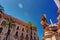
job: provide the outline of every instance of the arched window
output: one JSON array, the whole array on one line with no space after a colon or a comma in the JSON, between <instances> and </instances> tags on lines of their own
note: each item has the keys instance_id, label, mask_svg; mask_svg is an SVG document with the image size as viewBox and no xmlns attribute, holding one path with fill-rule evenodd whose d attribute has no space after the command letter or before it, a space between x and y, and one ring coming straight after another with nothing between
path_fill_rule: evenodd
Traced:
<instances>
[{"instance_id":1,"label":"arched window","mask_svg":"<svg viewBox=\"0 0 60 40\"><path fill-rule=\"evenodd\" d=\"M17 31L15 35L18 36L18 32Z\"/></svg>"},{"instance_id":2,"label":"arched window","mask_svg":"<svg viewBox=\"0 0 60 40\"><path fill-rule=\"evenodd\" d=\"M2 18L2 13L0 11L0 18Z\"/></svg>"},{"instance_id":3,"label":"arched window","mask_svg":"<svg viewBox=\"0 0 60 40\"><path fill-rule=\"evenodd\" d=\"M21 39L19 40L23 40L24 36L23 37L23 32L20 37Z\"/></svg>"},{"instance_id":4,"label":"arched window","mask_svg":"<svg viewBox=\"0 0 60 40\"><path fill-rule=\"evenodd\" d=\"M36 40L36 37L34 37L34 40Z\"/></svg>"},{"instance_id":5,"label":"arched window","mask_svg":"<svg viewBox=\"0 0 60 40\"><path fill-rule=\"evenodd\" d=\"M12 30L8 29L7 35L9 35L11 31Z\"/></svg>"},{"instance_id":6,"label":"arched window","mask_svg":"<svg viewBox=\"0 0 60 40\"><path fill-rule=\"evenodd\" d=\"M16 32L14 36L15 39L19 38L18 37L18 32Z\"/></svg>"},{"instance_id":7,"label":"arched window","mask_svg":"<svg viewBox=\"0 0 60 40\"><path fill-rule=\"evenodd\" d=\"M6 26L6 21L2 21L1 25L4 26Z\"/></svg>"},{"instance_id":8,"label":"arched window","mask_svg":"<svg viewBox=\"0 0 60 40\"><path fill-rule=\"evenodd\" d=\"M21 30L24 31L24 28Z\"/></svg>"},{"instance_id":9,"label":"arched window","mask_svg":"<svg viewBox=\"0 0 60 40\"><path fill-rule=\"evenodd\" d=\"M32 36L32 28L31 26L30 29L31 32L30 32Z\"/></svg>"},{"instance_id":10,"label":"arched window","mask_svg":"<svg viewBox=\"0 0 60 40\"><path fill-rule=\"evenodd\" d=\"M36 33L33 34L36 35Z\"/></svg>"},{"instance_id":11,"label":"arched window","mask_svg":"<svg viewBox=\"0 0 60 40\"><path fill-rule=\"evenodd\" d=\"M0 28L0 34L2 32L3 28Z\"/></svg>"},{"instance_id":12,"label":"arched window","mask_svg":"<svg viewBox=\"0 0 60 40\"><path fill-rule=\"evenodd\" d=\"M4 40L6 40L5 36L3 39Z\"/></svg>"},{"instance_id":13,"label":"arched window","mask_svg":"<svg viewBox=\"0 0 60 40\"><path fill-rule=\"evenodd\" d=\"M30 40L33 40L33 38L31 34L30 36Z\"/></svg>"},{"instance_id":14,"label":"arched window","mask_svg":"<svg viewBox=\"0 0 60 40\"><path fill-rule=\"evenodd\" d=\"M23 38L24 37L22 32L21 37Z\"/></svg>"},{"instance_id":15,"label":"arched window","mask_svg":"<svg viewBox=\"0 0 60 40\"><path fill-rule=\"evenodd\" d=\"M7 40L7 39L9 35L11 30L9 29L8 28L7 37L6 35L6 40Z\"/></svg>"},{"instance_id":16,"label":"arched window","mask_svg":"<svg viewBox=\"0 0 60 40\"><path fill-rule=\"evenodd\" d=\"M9 23L9 28L15 27L17 25L14 23Z\"/></svg>"},{"instance_id":17,"label":"arched window","mask_svg":"<svg viewBox=\"0 0 60 40\"><path fill-rule=\"evenodd\" d=\"M26 40L29 40L29 38L27 34L26 36Z\"/></svg>"},{"instance_id":18,"label":"arched window","mask_svg":"<svg viewBox=\"0 0 60 40\"><path fill-rule=\"evenodd\" d=\"M18 25L17 30L19 30L19 26Z\"/></svg>"}]
</instances>

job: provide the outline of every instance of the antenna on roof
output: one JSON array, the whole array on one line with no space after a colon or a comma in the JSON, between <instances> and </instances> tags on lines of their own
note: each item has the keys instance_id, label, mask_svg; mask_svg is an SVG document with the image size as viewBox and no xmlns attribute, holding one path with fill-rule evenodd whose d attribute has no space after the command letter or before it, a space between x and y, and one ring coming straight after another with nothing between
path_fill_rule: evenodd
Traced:
<instances>
[{"instance_id":1,"label":"antenna on roof","mask_svg":"<svg viewBox=\"0 0 60 40\"><path fill-rule=\"evenodd\" d=\"M51 19L50 18L50 22L53 27L53 23Z\"/></svg>"}]
</instances>

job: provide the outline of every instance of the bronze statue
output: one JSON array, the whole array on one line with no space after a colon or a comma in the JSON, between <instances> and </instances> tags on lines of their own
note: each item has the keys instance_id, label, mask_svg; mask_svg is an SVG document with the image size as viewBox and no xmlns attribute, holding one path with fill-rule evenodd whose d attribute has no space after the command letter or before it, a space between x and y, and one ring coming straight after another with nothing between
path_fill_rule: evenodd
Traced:
<instances>
[{"instance_id":1,"label":"bronze statue","mask_svg":"<svg viewBox=\"0 0 60 40\"><path fill-rule=\"evenodd\" d=\"M49 26L46 19L46 15L44 14L43 13L41 23L43 27L44 25L44 31L49 31Z\"/></svg>"}]
</instances>

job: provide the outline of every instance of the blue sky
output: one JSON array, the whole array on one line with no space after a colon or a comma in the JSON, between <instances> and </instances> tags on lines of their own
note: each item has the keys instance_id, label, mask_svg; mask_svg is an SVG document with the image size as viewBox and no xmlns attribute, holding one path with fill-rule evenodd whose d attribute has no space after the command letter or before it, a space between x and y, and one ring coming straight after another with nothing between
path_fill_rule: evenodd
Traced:
<instances>
[{"instance_id":1,"label":"blue sky","mask_svg":"<svg viewBox=\"0 0 60 40\"><path fill-rule=\"evenodd\" d=\"M18 18L18 19L23 21L27 23L29 22L33 22L34 24L34 26L35 24L38 29L38 34L40 39L42 40L42 38L44 34L44 30L41 24L40 23L40 19L41 21L42 14L46 14L48 23L50 24L50 21L48 20L52 19L53 23L56 23L57 21L57 15L58 17L57 11L58 9L56 5L53 0L0 0L0 4L4 7L5 11L5 13L10 15L16 18Z\"/></svg>"}]
</instances>

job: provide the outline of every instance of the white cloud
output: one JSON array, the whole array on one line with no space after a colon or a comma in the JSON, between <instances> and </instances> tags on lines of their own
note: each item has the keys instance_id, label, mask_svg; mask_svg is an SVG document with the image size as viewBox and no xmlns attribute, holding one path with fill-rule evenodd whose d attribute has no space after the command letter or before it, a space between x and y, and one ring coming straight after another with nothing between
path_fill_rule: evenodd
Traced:
<instances>
[{"instance_id":1,"label":"white cloud","mask_svg":"<svg viewBox=\"0 0 60 40\"><path fill-rule=\"evenodd\" d=\"M21 3L18 4L19 8L23 8L23 4Z\"/></svg>"}]
</instances>

